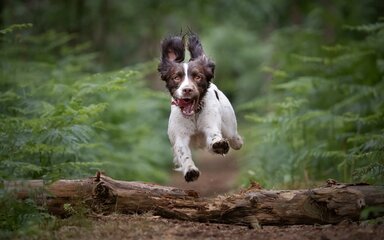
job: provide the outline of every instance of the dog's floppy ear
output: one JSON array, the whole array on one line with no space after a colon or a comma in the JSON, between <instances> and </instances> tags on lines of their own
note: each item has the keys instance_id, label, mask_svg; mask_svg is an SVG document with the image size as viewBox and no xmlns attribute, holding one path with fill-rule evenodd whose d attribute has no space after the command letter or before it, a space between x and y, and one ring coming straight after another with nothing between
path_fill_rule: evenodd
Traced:
<instances>
[{"instance_id":1,"label":"dog's floppy ear","mask_svg":"<svg viewBox=\"0 0 384 240\"><path fill-rule=\"evenodd\" d=\"M205 58L206 63L205 68L206 66L206 75L208 80L211 80L214 76L215 67L215 63L209 59Z\"/></svg>"},{"instance_id":2,"label":"dog's floppy ear","mask_svg":"<svg viewBox=\"0 0 384 240\"><path fill-rule=\"evenodd\" d=\"M163 40L162 45L161 43L162 53L162 61L168 61L175 62L179 63L184 61L185 53L185 47L184 42L182 38L178 36L172 36Z\"/></svg>"},{"instance_id":3,"label":"dog's floppy ear","mask_svg":"<svg viewBox=\"0 0 384 240\"><path fill-rule=\"evenodd\" d=\"M200 61L201 65L205 66L205 73L208 80L209 81L214 77L215 63L206 56L204 52L203 48L198 36L195 33L191 32L188 39L188 49L190 53L191 58L190 61L194 61L195 60Z\"/></svg>"},{"instance_id":4,"label":"dog's floppy ear","mask_svg":"<svg viewBox=\"0 0 384 240\"><path fill-rule=\"evenodd\" d=\"M185 48L184 39L178 36L171 36L169 37L164 39L161 44L161 54L162 52L161 60L158 66L158 71L161 75L161 79L165 81L170 78L170 72L175 63L180 63L184 61L185 55Z\"/></svg>"},{"instance_id":5,"label":"dog's floppy ear","mask_svg":"<svg viewBox=\"0 0 384 240\"><path fill-rule=\"evenodd\" d=\"M205 55L200 41L198 36L194 33L192 33L189 35L188 42L188 49L190 53L191 58L190 61L194 60L199 57Z\"/></svg>"}]
</instances>

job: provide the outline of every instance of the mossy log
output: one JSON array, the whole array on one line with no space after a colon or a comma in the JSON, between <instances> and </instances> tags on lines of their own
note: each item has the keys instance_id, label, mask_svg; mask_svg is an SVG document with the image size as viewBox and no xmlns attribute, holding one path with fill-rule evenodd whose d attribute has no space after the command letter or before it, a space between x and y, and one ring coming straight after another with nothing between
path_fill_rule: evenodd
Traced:
<instances>
[{"instance_id":1,"label":"mossy log","mask_svg":"<svg viewBox=\"0 0 384 240\"><path fill-rule=\"evenodd\" d=\"M260 225L324 224L332 224L347 220L359 220L360 214L363 209L369 207L384 207L384 186L374 186L362 184L341 184L330 181L323 187L301 190L267 190L254 186L234 194L209 198L202 198L194 191L148 183L121 181L115 180L99 173L94 177L77 180L60 180L46 186L41 179L21 182L4 182L5 190L14 191L19 199L34 198L38 204L46 207L50 213L62 216L69 213L64 208L65 203L71 206L82 205L98 213L107 214L114 212L125 214L144 213L149 212L162 217L191 221L223 223L245 225L252 227Z\"/></svg>"}]
</instances>

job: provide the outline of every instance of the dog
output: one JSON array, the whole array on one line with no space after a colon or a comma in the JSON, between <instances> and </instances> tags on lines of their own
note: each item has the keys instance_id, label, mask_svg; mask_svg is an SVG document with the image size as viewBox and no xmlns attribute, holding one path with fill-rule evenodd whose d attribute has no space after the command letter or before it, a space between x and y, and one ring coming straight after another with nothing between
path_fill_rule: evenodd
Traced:
<instances>
[{"instance_id":1,"label":"dog","mask_svg":"<svg viewBox=\"0 0 384 240\"><path fill-rule=\"evenodd\" d=\"M217 154L224 155L228 152L230 147L238 151L243 146L243 141L237 130L237 120L232 106L229 100L217 87L212 81L214 77L215 63L206 56L198 36L192 32L187 35L181 36L171 36L164 39L161 44L161 58L158 68L161 78L165 82L171 96L171 111L168 126L168 136L173 149L174 161L177 171L182 171L186 182L196 181L201 174L192 159L190 146L202 148L206 148L211 152ZM190 54L190 58L188 62L184 62L186 46Z\"/></svg>"}]
</instances>

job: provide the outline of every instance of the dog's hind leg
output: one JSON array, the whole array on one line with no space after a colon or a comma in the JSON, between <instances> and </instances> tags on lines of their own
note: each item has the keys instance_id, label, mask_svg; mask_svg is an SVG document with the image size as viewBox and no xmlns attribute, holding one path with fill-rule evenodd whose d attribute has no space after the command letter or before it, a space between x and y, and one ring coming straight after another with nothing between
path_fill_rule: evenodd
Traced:
<instances>
[{"instance_id":1,"label":"dog's hind leg","mask_svg":"<svg viewBox=\"0 0 384 240\"><path fill-rule=\"evenodd\" d=\"M235 136L229 138L229 145L230 145L232 149L237 150L241 149L242 145L243 145L243 141L240 135L236 134Z\"/></svg>"},{"instance_id":2,"label":"dog's hind leg","mask_svg":"<svg viewBox=\"0 0 384 240\"><path fill-rule=\"evenodd\" d=\"M242 137L238 134L237 129L237 122L236 118L235 113L232 106L229 101L225 96L225 95L220 92L221 93L220 97L222 105L221 106L222 112L221 110L222 116L222 132L224 139L228 139L230 147L236 150L238 150L242 147L243 143Z\"/></svg>"}]
</instances>

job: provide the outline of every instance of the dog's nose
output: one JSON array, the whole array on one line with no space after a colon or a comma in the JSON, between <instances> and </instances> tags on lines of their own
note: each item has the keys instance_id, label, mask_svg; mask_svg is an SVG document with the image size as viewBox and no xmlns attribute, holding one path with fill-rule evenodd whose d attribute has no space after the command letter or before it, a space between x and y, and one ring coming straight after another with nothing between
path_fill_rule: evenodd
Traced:
<instances>
[{"instance_id":1,"label":"dog's nose","mask_svg":"<svg viewBox=\"0 0 384 240\"><path fill-rule=\"evenodd\" d=\"M187 87L182 89L183 94L191 94L193 90L192 88Z\"/></svg>"}]
</instances>

